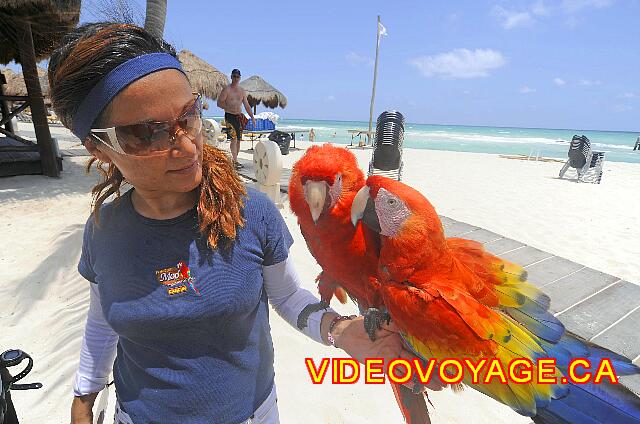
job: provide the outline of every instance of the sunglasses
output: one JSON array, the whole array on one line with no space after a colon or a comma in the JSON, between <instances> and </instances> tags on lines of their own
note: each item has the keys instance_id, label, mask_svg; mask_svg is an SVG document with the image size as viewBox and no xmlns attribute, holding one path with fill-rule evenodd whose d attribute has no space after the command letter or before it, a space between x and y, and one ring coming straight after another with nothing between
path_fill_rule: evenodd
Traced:
<instances>
[{"instance_id":1,"label":"sunglasses","mask_svg":"<svg viewBox=\"0 0 640 424\"><path fill-rule=\"evenodd\" d=\"M98 129L91 129L89 134L100 143L105 145L120 154L138 156L144 156L163 153L170 150L180 135L184 135L193 142L201 132L202 126L202 102L200 94L194 93L194 101L179 118L170 121L158 122L149 122Z\"/></svg>"}]
</instances>

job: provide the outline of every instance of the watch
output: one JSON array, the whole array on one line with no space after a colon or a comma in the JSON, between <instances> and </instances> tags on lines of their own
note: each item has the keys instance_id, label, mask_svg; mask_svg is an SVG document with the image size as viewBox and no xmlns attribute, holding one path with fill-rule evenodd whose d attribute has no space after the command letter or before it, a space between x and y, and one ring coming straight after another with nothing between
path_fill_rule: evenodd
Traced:
<instances>
[{"instance_id":1,"label":"watch","mask_svg":"<svg viewBox=\"0 0 640 424\"><path fill-rule=\"evenodd\" d=\"M27 366L20 372L14 376L9 381L10 389L17 390L36 389L42 387L42 383L22 384L13 384L25 377L31 370L33 366L33 359L25 352L18 349L11 349L0 354L0 367L6 368L18 365L26 358L28 361Z\"/></svg>"}]
</instances>

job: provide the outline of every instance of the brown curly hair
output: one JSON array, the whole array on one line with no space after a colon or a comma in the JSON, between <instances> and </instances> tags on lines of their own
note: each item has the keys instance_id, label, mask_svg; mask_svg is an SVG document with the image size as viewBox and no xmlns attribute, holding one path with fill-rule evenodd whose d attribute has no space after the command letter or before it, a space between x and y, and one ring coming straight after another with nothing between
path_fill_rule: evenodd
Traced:
<instances>
[{"instance_id":1,"label":"brown curly hair","mask_svg":"<svg viewBox=\"0 0 640 424\"><path fill-rule=\"evenodd\" d=\"M102 22L80 26L65 36L60 47L54 51L50 59L48 74L52 105L65 127L72 129L73 118L80 103L97 83L113 69L128 60L144 54L160 52L168 53L176 57L175 49L163 40L155 38L143 29L134 25ZM243 197L248 193L226 154L217 148L203 144L202 179L199 188L198 214L199 230L211 248L225 247L235 239L238 229L245 225L242 210L244 205ZM92 190L93 199L92 212L95 222L99 223L100 206L113 194L119 199L121 186L128 183L118 168L113 164L107 164L94 157L88 162L86 169L88 173L94 164L102 179ZM93 124L100 126L107 120L108 106Z\"/></svg>"}]
</instances>

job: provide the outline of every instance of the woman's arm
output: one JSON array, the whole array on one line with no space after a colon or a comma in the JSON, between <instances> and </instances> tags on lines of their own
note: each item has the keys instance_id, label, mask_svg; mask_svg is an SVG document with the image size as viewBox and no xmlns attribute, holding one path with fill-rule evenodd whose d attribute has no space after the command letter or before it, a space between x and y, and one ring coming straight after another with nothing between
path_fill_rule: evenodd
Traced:
<instances>
[{"instance_id":1,"label":"woman's arm","mask_svg":"<svg viewBox=\"0 0 640 424\"><path fill-rule=\"evenodd\" d=\"M108 378L111 373L116 352L118 336L109 325L104 318L100 304L100 297L97 284L90 284L90 303L80 356L80 360L74 383L74 399L71 413L72 423L83 422L82 417L91 417L91 410L98 392L103 389L108 382Z\"/></svg>"},{"instance_id":2,"label":"woman's arm","mask_svg":"<svg viewBox=\"0 0 640 424\"><path fill-rule=\"evenodd\" d=\"M300 279L293 265L293 261L290 256L283 261L273 265L263 266L264 285L270 302L278 314L293 327L298 330L297 323L299 315L307 305L319 303L319 299L300 285ZM307 326L301 331L317 342L328 344L327 338L328 328L331 321L338 314L330 308L311 313L307 320Z\"/></svg>"},{"instance_id":3,"label":"woman's arm","mask_svg":"<svg viewBox=\"0 0 640 424\"><path fill-rule=\"evenodd\" d=\"M383 324L382 328L377 332L375 341L371 341L364 325L364 318L360 316L353 319L344 319L337 322L332 329L331 333L334 340L334 346L343 350L352 357L360 362L364 363L367 358L383 358L386 363L398 358L404 358L410 360L416 358L414 354L407 350L394 324ZM291 258L287 257L285 261L272 265L263 267L264 282L268 297L275 310L293 327L297 329L297 320L300 313L307 305L318 303L319 299L307 290L300 287L300 281L295 269ZM319 342L329 346L328 336L330 324L338 314L330 308L310 313L307 326L303 331L306 335ZM433 390L440 390L445 386L435 377L427 387ZM407 387L414 388L414 382L408 382Z\"/></svg>"}]
</instances>

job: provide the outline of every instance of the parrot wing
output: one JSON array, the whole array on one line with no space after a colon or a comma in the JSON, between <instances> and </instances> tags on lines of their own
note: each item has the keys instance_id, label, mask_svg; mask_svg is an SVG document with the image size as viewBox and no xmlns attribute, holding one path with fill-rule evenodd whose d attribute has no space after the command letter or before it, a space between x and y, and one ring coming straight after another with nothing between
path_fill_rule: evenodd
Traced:
<instances>
[{"instance_id":1,"label":"parrot wing","mask_svg":"<svg viewBox=\"0 0 640 424\"><path fill-rule=\"evenodd\" d=\"M550 297L527 280L527 272L520 266L500 258L485 251L483 246L479 242L457 238L449 238L446 243L453 256L464 266L473 272L481 282L481 288L475 297L481 302L489 306L499 308L521 324L538 337L553 343L557 342L565 332L565 327L559 320L549 312Z\"/></svg>"},{"instance_id":2,"label":"parrot wing","mask_svg":"<svg viewBox=\"0 0 640 424\"><path fill-rule=\"evenodd\" d=\"M393 319L402 331L409 346L422 359L436 358L440 360L451 358L479 360L497 358L506 372L511 361L522 358L530 360L533 364L532 371L537 374L536 359L548 356L538 342L538 338L504 314L481 303L462 290L451 286L448 282L435 281L423 282L418 286L411 283L386 282L382 288L385 303ZM516 383L508 379L506 384L494 377L486 384L473 384L471 373L466 373L462 382L511 407L522 415L535 416L537 408L547 406L551 399L564 395L566 391L565 385L551 384ZM489 366L484 366L478 374L479 381L484 382ZM562 375L556 367L554 375L558 382Z\"/></svg>"}]
</instances>

